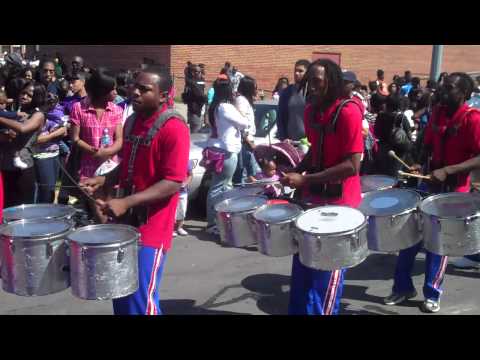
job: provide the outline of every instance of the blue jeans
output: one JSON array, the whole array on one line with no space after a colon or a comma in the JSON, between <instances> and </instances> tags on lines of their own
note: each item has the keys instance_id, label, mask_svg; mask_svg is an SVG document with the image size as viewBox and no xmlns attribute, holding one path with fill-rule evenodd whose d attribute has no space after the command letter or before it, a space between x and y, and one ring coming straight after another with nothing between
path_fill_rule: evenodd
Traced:
<instances>
[{"instance_id":1,"label":"blue jeans","mask_svg":"<svg viewBox=\"0 0 480 360\"><path fill-rule=\"evenodd\" d=\"M59 167L58 162L59 156L54 156L56 157L45 159L34 159L37 182L37 190L36 203L53 203L55 196L55 188L56 182L58 178Z\"/></svg>"},{"instance_id":2,"label":"blue jeans","mask_svg":"<svg viewBox=\"0 0 480 360\"><path fill-rule=\"evenodd\" d=\"M160 249L148 247L140 246L138 250L138 265L139 287L137 291L131 295L113 300L114 315L161 315L160 302L160 283L166 258L166 254Z\"/></svg>"},{"instance_id":3,"label":"blue jeans","mask_svg":"<svg viewBox=\"0 0 480 360\"><path fill-rule=\"evenodd\" d=\"M307 267L301 264L298 254L293 255L290 291L290 296L288 312L289 315L337 315L340 307L340 300L342 295L345 271L345 269L330 271L315 270Z\"/></svg>"},{"instance_id":4,"label":"blue jeans","mask_svg":"<svg viewBox=\"0 0 480 360\"><path fill-rule=\"evenodd\" d=\"M225 157L224 166L222 171L219 175L214 171L210 188L208 192L207 199L207 227L215 225L216 213L213 207L222 199L221 195L232 188L232 179L236 169L237 168L238 154L234 153L227 153Z\"/></svg>"},{"instance_id":5,"label":"blue jeans","mask_svg":"<svg viewBox=\"0 0 480 360\"><path fill-rule=\"evenodd\" d=\"M448 261L447 257L434 254L426 250L425 273L423 292L425 298L438 301L443 291L442 286ZM420 242L420 243L410 248L399 251L399 254L395 271L393 290L394 293L403 294L411 292L415 290L411 276L416 256L422 247L424 242Z\"/></svg>"},{"instance_id":6,"label":"blue jeans","mask_svg":"<svg viewBox=\"0 0 480 360\"><path fill-rule=\"evenodd\" d=\"M252 151L248 149L248 147L243 143L242 149L238 157L238 162L237 167L235 173L233 177L233 183L236 184L242 183L243 181L244 170L246 170L246 175L247 177L256 175L256 161Z\"/></svg>"}]
</instances>

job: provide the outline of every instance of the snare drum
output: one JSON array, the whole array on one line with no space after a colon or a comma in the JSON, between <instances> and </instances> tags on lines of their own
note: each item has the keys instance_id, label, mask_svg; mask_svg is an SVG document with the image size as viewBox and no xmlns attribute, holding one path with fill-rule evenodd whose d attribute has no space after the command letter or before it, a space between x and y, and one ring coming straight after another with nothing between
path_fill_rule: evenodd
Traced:
<instances>
[{"instance_id":1,"label":"snare drum","mask_svg":"<svg viewBox=\"0 0 480 360\"><path fill-rule=\"evenodd\" d=\"M46 204L31 204L25 205L26 204L5 209L4 210L3 220L5 224L13 221L33 219L72 219L75 214L76 214L77 210L71 206L66 205Z\"/></svg>"},{"instance_id":2,"label":"snare drum","mask_svg":"<svg viewBox=\"0 0 480 360\"><path fill-rule=\"evenodd\" d=\"M433 253L444 256L462 256L475 254L480 252L480 194L472 193L447 193L432 196L425 199L420 205L421 216L423 228L424 241L424 245L427 250Z\"/></svg>"},{"instance_id":3,"label":"snare drum","mask_svg":"<svg viewBox=\"0 0 480 360\"><path fill-rule=\"evenodd\" d=\"M81 228L69 234L71 279L72 293L76 297L87 300L102 300L113 299L127 296L137 291L138 287L138 241L141 235L134 227L116 224L106 224L104 225L92 225Z\"/></svg>"},{"instance_id":4,"label":"snare drum","mask_svg":"<svg viewBox=\"0 0 480 360\"><path fill-rule=\"evenodd\" d=\"M255 235L255 227L252 215L256 210L267 203L267 198L259 196L244 196L244 197L229 199L223 201L215 206L215 210L217 214L217 223L220 233L221 241L228 245L236 247L245 247L253 245L257 243Z\"/></svg>"},{"instance_id":5,"label":"snare drum","mask_svg":"<svg viewBox=\"0 0 480 360\"><path fill-rule=\"evenodd\" d=\"M418 225L418 206L422 200L421 195L414 191L403 189L390 189L386 190L370 192L365 195L359 208L368 218L368 227L367 232L368 244L369 250L384 252L394 252L412 247L421 241L421 235Z\"/></svg>"},{"instance_id":6,"label":"snare drum","mask_svg":"<svg viewBox=\"0 0 480 360\"><path fill-rule=\"evenodd\" d=\"M73 225L70 220L60 219L32 219L11 222L0 227L0 245L2 249L2 269L3 289L7 292L22 296L40 296L52 294L66 289L70 286L69 273L69 264L67 246L65 239L72 229Z\"/></svg>"},{"instance_id":7,"label":"snare drum","mask_svg":"<svg viewBox=\"0 0 480 360\"><path fill-rule=\"evenodd\" d=\"M293 239L293 235L294 223L296 219L303 211L298 205L288 203L267 204L258 209L253 215L255 222L256 229L255 234L258 244L258 248L261 253L268 256L277 257L287 256L295 254L298 250L296 244Z\"/></svg>"},{"instance_id":8,"label":"snare drum","mask_svg":"<svg viewBox=\"0 0 480 360\"><path fill-rule=\"evenodd\" d=\"M367 222L366 218L361 211L345 206L324 206L312 209L305 212L297 218L296 223L295 238L298 243L300 260L304 266L318 270L323 270L330 271L353 267L364 261L369 254L367 242Z\"/></svg>"},{"instance_id":9,"label":"snare drum","mask_svg":"<svg viewBox=\"0 0 480 360\"><path fill-rule=\"evenodd\" d=\"M369 192L389 189L394 187L397 183L397 179L389 176L381 175L366 175L360 177L361 185L361 191L363 196Z\"/></svg>"}]
</instances>

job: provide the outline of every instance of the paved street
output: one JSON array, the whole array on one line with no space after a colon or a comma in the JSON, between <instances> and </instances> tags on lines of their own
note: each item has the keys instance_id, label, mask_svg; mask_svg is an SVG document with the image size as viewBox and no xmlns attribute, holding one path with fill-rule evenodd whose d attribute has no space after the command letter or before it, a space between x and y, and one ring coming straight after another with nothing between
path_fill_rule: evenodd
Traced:
<instances>
[{"instance_id":1,"label":"paved street","mask_svg":"<svg viewBox=\"0 0 480 360\"><path fill-rule=\"evenodd\" d=\"M197 221L188 221L186 228L192 236L176 238L172 249L168 256L161 288L162 310L167 314L184 314L217 315L242 314L269 315L286 314L288 302L291 258L269 258L252 249L239 249L222 247L202 231L205 223ZM390 290L395 259L394 255L371 254L363 264L347 272L341 314L357 315L370 314L388 315L405 314L418 315L422 314L418 307L422 301L421 291L423 280L422 270L424 266L424 254L418 256L414 271L414 279L419 295L414 299L400 306L392 307L384 306L381 301L383 296L388 295ZM82 301L75 297L67 290L54 295L34 298L19 297L0 291L0 314L92 314L107 315L112 314L111 301ZM440 314L480 314L480 274L477 270L458 271L449 266L447 270L445 290Z\"/></svg>"}]
</instances>

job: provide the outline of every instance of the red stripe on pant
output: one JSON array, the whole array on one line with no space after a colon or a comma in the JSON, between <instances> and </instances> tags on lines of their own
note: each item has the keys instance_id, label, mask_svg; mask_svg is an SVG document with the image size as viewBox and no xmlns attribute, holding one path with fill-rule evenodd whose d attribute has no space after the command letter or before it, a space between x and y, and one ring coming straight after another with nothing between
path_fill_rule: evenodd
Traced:
<instances>
[{"instance_id":1,"label":"red stripe on pant","mask_svg":"<svg viewBox=\"0 0 480 360\"><path fill-rule=\"evenodd\" d=\"M442 259L441 264L434 280L432 286L436 289L438 289L441 281L445 272L448 260L448 258L447 256L443 256Z\"/></svg>"},{"instance_id":2,"label":"red stripe on pant","mask_svg":"<svg viewBox=\"0 0 480 360\"><path fill-rule=\"evenodd\" d=\"M336 295L338 289L340 273L340 270L336 270L332 272L332 273L328 288L326 294L325 298L324 311L324 315L331 315L333 311ZM326 310L325 308L326 305Z\"/></svg>"},{"instance_id":3,"label":"red stripe on pant","mask_svg":"<svg viewBox=\"0 0 480 360\"><path fill-rule=\"evenodd\" d=\"M146 315L154 315L158 313L156 306L153 300L153 294L155 290L156 281L157 277L157 273L161 263L162 251L163 247L156 250L155 255L153 267L151 274L150 279L147 296L148 296L147 300L147 304Z\"/></svg>"}]
</instances>

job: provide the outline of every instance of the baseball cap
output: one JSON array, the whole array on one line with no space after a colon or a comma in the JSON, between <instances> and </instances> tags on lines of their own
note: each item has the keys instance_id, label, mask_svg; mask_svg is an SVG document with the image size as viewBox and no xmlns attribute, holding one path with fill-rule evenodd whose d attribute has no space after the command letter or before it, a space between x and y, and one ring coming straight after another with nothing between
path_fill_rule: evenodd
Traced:
<instances>
[{"instance_id":1,"label":"baseball cap","mask_svg":"<svg viewBox=\"0 0 480 360\"><path fill-rule=\"evenodd\" d=\"M345 81L352 82L356 82L357 80L356 74L355 73L351 71L345 71L347 70L343 71L343 80Z\"/></svg>"}]
</instances>

